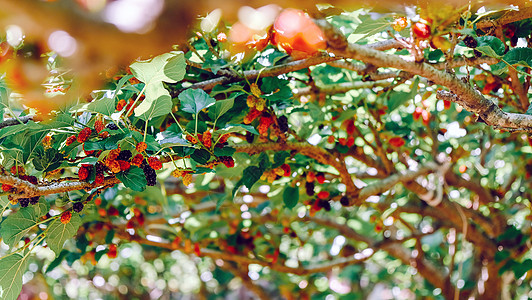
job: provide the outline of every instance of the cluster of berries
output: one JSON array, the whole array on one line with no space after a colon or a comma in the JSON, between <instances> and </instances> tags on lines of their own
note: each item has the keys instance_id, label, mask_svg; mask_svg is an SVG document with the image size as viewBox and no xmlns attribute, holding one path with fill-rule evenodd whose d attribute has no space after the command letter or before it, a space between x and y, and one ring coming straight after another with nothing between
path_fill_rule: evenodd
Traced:
<instances>
[{"instance_id":1,"label":"cluster of berries","mask_svg":"<svg viewBox=\"0 0 532 300\"><path fill-rule=\"evenodd\" d=\"M107 167L100 162L98 162L94 165L88 164L82 164L78 171L78 174L79 180L83 181L87 181L91 176L94 171L94 183L99 185L103 183L104 181L104 173L107 169Z\"/></svg>"},{"instance_id":2,"label":"cluster of berries","mask_svg":"<svg viewBox=\"0 0 532 300\"><path fill-rule=\"evenodd\" d=\"M348 119L341 123L342 124L340 128L344 129L347 134L347 137L344 137L338 138L338 144L349 147L350 148L354 146L355 142L355 133L358 133L353 119ZM336 142L336 139L334 135L330 135L327 139L328 143L332 144Z\"/></svg>"},{"instance_id":3,"label":"cluster of berries","mask_svg":"<svg viewBox=\"0 0 532 300\"><path fill-rule=\"evenodd\" d=\"M128 102L125 101L127 100L121 99L119 100L116 105L116 111L119 112L123 110L125 107L125 112L129 112L128 116L127 117L131 116L133 114L133 110L132 107L135 102L136 97L135 96L131 98L130 98ZM137 103L137 104L141 102L145 97L146 96L142 95Z\"/></svg>"},{"instance_id":4,"label":"cluster of berries","mask_svg":"<svg viewBox=\"0 0 532 300\"><path fill-rule=\"evenodd\" d=\"M181 170L177 169L172 172L172 176L176 177L177 178L182 178L182 181L185 186L187 186L192 183L192 173L194 172L187 170Z\"/></svg>"},{"instance_id":5,"label":"cluster of berries","mask_svg":"<svg viewBox=\"0 0 532 300\"><path fill-rule=\"evenodd\" d=\"M329 202L330 194L328 191L322 190L316 195L318 199L313 199L305 204L310 205L309 215L313 216L319 211L323 208L327 211L330 211L331 207ZM319 184L325 183L325 176L323 172L314 173L313 171L308 171L305 176L305 186L306 192L308 196L315 196L315 181Z\"/></svg>"},{"instance_id":6,"label":"cluster of berries","mask_svg":"<svg viewBox=\"0 0 532 300\"><path fill-rule=\"evenodd\" d=\"M197 138L191 135L187 134L186 138L190 143L195 144L196 144L200 143L208 149L212 149L213 143L213 138L211 130L208 130L202 133L197 133ZM229 134L224 134L219 137L216 143L215 147L222 148L227 144L227 141L229 137Z\"/></svg>"},{"instance_id":7,"label":"cluster of berries","mask_svg":"<svg viewBox=\"0 0 532 300\"><path fill-rule=\"evenodd\" d=\"M267 181L270 183L282 177L290 177L291 173L291 167L287 164L283 164L283 165L265 172L261 175L261 180Z\"/></svg>"}]
</instances>

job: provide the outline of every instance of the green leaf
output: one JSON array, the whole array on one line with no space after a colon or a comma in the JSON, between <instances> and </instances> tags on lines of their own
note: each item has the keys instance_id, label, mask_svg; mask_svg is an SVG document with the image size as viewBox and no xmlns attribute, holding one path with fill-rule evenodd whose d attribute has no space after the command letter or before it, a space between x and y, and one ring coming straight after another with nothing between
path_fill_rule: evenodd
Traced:
<instances>
[{"instance_id":1,"label":"green leaf","mask_svg":"<svg viewBox=\"0 0 532 300\"><path fill-rule=\"evenodd\" d=\"M287 186L284 191L283 194L283 201L286 207L290 209L296 206L296 205L299 201L299 189L300 188L296 187Z\"/></svg>"},{"instance_id":2,"label":"green leaf","mask_svg":"<svg viewBox=\"0 0 532 300\"><path fill-rule=\"evenodd\" d=\"M135 77L146 84L149 84L155 82L163 82L174 83L183 79L184 78L186 65L184 55L182 52L177 52L173 52L167 53L157 56L150 60L146 61L136 62L130 65L130 69Z\"/></svg>"},{"instance_id":3,"label":"green leaf","mask_svg":"<svg viewBox=\"0 0 532 300\"><path fill-rule=\"evenodd\" d=\"M261 171L262 172L263 172L272 166L271 162L269 158L269 155L265 152L261 152L259 156L259 167Z\"/></svg>"},{"instance_id":4,"label":"green leaf","mask_svg":"<svg viewBox=\"0 0 532 300\"><path fill-rule=\"evenodd\" d=\"M119 172L116 176L125 186L135 191L143 191L146 187L147 183L145 175L142 169L138 167L133 166L127 171L123 172Z\"/></svg>"},{"instance_id":5,"label":"green leaf","mask_svg":"<svg viewBox=\"0 0 532 300\"><path fill-rule=\"evenodd\" d=\"M62 164L63 157L56 149L50 148L45 150L41 146L35 153L33 161L34 166L38 171L42 171L46 172L57 169Z\"/></svg>"},{"instance_id":6,"label":"green leaf","mask_svg":"<svg viewBox=\"0 0 532 300\"><path fill-rule=\"evenodd\" d=\"M234 104L234 99L229 99L225 100L221 100L217 101L216 102L213 107L209 109L209 116L212 120L216 120L232 108Z\"/></svg>"},{"instance_id":7,"label":"green leaf","mask_svg":"<svg viewBox=\"0 0 532 300\"><path fill-rule=\"evenodd\" d=\"M1 299L6 300L16 300L18 297L22 289L22 277L27 267L27 259L19 254L13 254L0 260L0 285L1 289L0 294Z\"/></svg>"},{"instance_id":8,"label":"green leaf","mask_svg":"<svg viewBox=\"0 0 532 300\"><path fill-rule=\"evenodd\" d=\"M507 250L503 250L495 253L494 259L496 263L499 263L504 260L510 257L511 253Z\"/></svg>"},{"instance_id":9,"label":"green leaf","mask_svg":"<svg viewBox=\"0 0 532 300\"><path fill-rule=\"evenodd\" d=\"M203 149L196 149L192 155L190 157L199 164L204 164L210 159L211 155L209 152Z\"/></svg>"},{"instance_id":10,"label":"green leaf","mask_svg":"<svg viewBox=\"0 0 532 300\"><path fill-rule=\"evenodd\" d=\"M531 259L527 259L520 263L516 263L512 268L513 272L514 270L515 278L519 278L521 277L527 272L532 269L532 261Z\"/></svg>"},{"instance_id":11,"label":"green leaf","mask_svg":"<svg viewBox=\"0 0 532 300\"><path fill-rule=\"evenodd\" d=\"M286 160L286 158L290 157L290 153L287 151L279 151L274 154L274 162L272 166L272 168L276 168L284 164Z\"/></svg>"},{"instance_id":12,"label":"green leaf","mask_svg":"<svg viewBox=\"0 0 532 300\"><path fill-rule=\"evenodd\" d=\"M391 26L392 20L387 17L383 17L375 20L369 14L365 15L358 16L361 22L355 29L354 34L364 34L367 36L375 34L384 31Z\"/></svg>"},{"instance_id":13,"label":"green leaf","mask_svg":"<svg viewBox=\"0 0 532 300\"><path fill-rule=\"evenodd\" d=\"M531 115L532 115L532 104L530 104L526 112L526 114Z\"/></svg>"},{"instance_id":14,"label":"green leaf","mask_svg":"<svg viewBox=\"0 0 532 300\"><path fill-rule=\"evenodd\" d=\"M25 236L27 232L37 224L38 216L37 216L33 207L27 207L21 209L17 212L8 216L1 224L0 229L0 235L2 236L4 243L8 245L11 249L23 236Z\"/></svg>"},{"instance_id":15,"label":"green leaf","mask_svg":"<svg viewBox=\"0 0 532 300\"><path fill-rule=\"evenodd\" d=\"M141 81L145 83L145 99L135 110L135 116L140 117L144 120L163 115L169 112L171 108L171 98L168 91L164 87L163 82L174 83L183 79L186 66L184 56L182 52L173 52L160 55L149 61L133 63L130 67L133 74ZM162 105L163 108L157 107Z\"/></svg>"},{"instance_id":16,"label":"green leaf","mask_svg":"<svg viewBox=\"0 0 532 300\"><path fill-rule=\"evenodd\" d=\"M151 101L146 98L134 111L136 116L145 121L151 120L156 117L166 115L170 113L172 108L172 101L170 96L166 94L162 94L157 98Z\"/></svg>"},{"instance_id":17,"label":"green leaf","mask_svg":"<svg viewBox=\"0 0 532 300\"><path fill-rule=\"evenodd\" d=\"M235 153L236 149L234 148L229 147L225 147L221 148L215 147L214 150L214 155L219 156L231 156Z\"/></svg>"},{"instance_id":18,"label":"green leaf","mask_svg":"<svg viewBox=\"0 0 532 300\"><path fill-rule=\"evenodd\" d=\"M102 114L107 116L111 116L116 110L115 103L114 99L106 97L103 97L103 98L93 101L86 106L86 109L90 111Z\"/></svg>"},{"instance_id":19,"label":"green leaf","mask_svg":"<svg viewBox=\"0 0 532 300\"><path fill-rule=\"evenodd\" d=\"M488 56L498 58L502 55L504 54L505 48L503 42L499 39L493 36L484 36L477 38L478 46L474 49Z\"/></svg>"},{"instance_id":20,"label":"green leaf","mask_svg":"<svg viewBox=\"0 0 532 300\"><path fill-rule=\"evenodd\" d=\"M73 237L77 232L81 224L81 218L78 213L73 213L70 222L64 224L58 220L54 221L50 226L46 238L47 243L50 249L55 252L57 258L63 248L64 243L69 239Z\"/></svg>"},{"instance_id":21,"label":"green leaf","mask_svg":"<svg viewBox=\"0 0 532 300\"><path fill-rule=\"evenodd\" d=\"M249 189L251 189L254 184L259 180L263 173L259 167L255 166L250 166L243 170L243 178L242 176L243 182L241 183Z\"/></svg>"},{"instance_id":22,"label":"green leaf","mask_svg":"<svg viewBox=\"0 0 532 300\"><path fill-rule=\"evenodd\" d=\"M181 102L181 110L188 113L197 114L203 109L212 105L217 101L211 97L204 91L200 89L188 89L180 93L178 97Z\"/></svg>"},{"instance_id":23,"label":"green leaf","mask_svg":"<svg viewBox=\"0 0 532 300\"><path fill-rule=\"evenodd\" d=\"M505 60L508 64L513 65L520 64L525 66L530 67L532 66L532 48L524 48L520 47L518 48L514 48L510 50L503 56L503 60Z\"/></svg>"},{"instance_id":24,"label":"green leaf","mask_svg":"<svg viewBox=\"0 0 532 300\"><path fill-rule=\"evenodd\" d=\"M10 203L8 198L5 194L4 196L0 196L0 207L2 208L6 208Z\"/></svg>"},{"instance_id":25,"label":"green leaf","mask_svg":"<svg viewBox=\"0 0 532 300\"><path fill-rule=\"evenodd\" d=\"M220 130L215 131L220 134L224 134L233 132L237 132L241 130L240 128L241 128L249 132L257 135L259 134L257 130L252 126L251 125L239 124L230 124L228 123L226 127Z\"/></svg>"},{"instance_id":26,"label":"green leaf","mask_svg":"<svg viewBox=\"0 0 532 300\"><path fill-rule=\"evenodd\" d=\"M0 130L0 139L4 138L5 137L19 133L24 133L22 132L26 130L26 125L24 124L20 124L16 125L5 127L1 129Z\"/></svg>"}]
</instances>

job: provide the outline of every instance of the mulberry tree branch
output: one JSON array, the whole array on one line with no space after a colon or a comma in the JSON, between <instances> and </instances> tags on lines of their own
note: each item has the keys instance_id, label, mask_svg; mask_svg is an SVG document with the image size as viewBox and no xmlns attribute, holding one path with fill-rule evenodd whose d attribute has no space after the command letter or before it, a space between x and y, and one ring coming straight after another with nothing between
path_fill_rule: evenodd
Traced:
<instances>
[{"instance_id":1,"label":"mulberry tree branch","mask_svg":"<svg viewBox=\"0 0 532 300\"><path fill-rule=\"evenodd\" d=\"M509 113L503 111L492 101L486 98L481 94L471 85L461 80L453 74L442 71L426 63L409 61L397 55L388 54L360 45L347 42L344 36L335 29L327 22L323 20L317 20L318 24L323 28L329 40L329 51L337 56L359 60L380 67L389 67L404 71L427 78L437 84L448 88L450 92L445 92L453 95L446 98L461 105L469 111L478 115L486 124L501 128L506 128L516 130L532 130L532 115Z\"/></svg>"},{"instance_id":2,"label":"mulberry tree branch","mask_svg":"<svg viewBox=\"0 0 532 300\"><path fill-rule=\"evenodd\" d=\"M54 194L78 190L91 190L99 187L113 185L121 182L116 177L108 177L104 179L103 183L99 184L85 182L81 181L61 182L56 182L40 184L35 185L29 182L13 176L7 175L0 175L0 183L14 186L21 194L10 194L15 199L20 198L24 198Z\"/></svg>"}]
</instances>

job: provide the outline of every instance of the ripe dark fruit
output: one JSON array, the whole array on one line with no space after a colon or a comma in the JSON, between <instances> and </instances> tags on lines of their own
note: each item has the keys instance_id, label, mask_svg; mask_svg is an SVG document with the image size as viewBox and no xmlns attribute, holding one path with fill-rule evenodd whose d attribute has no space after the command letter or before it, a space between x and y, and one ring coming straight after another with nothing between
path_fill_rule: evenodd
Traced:
<instances>
[{"instance_id":1,"label":"ripe dark fruit","mask_svg":"<svg viewBox=\"0 0 532 300\"><path fill-rule=\"evenodd\" d=\"M281 116L278 118L278 122L279 128L282 132L287 132L289 128L288 124L288 120L286 116Z\"/></svg>"},{"instance_id":2,"label":"ripe dark fruit","mask_svg":"<svg viewBox=\"0 0 532 300\"><path fill-rule=\"evenodd\" d=\"M345 196L343 196L340 200L341 205L345 207L349 206L349 199Z\"/></svg>"},{"instance_id":3,"label":"ripe dark fruit","mask_svg":"<svg viewBox=\"0 0 532 300\"><path fill-rule=\"evenodd\" d=\"M306 182L305 186L307 195L309 196L313 196L314 194L314 188L315 186L313 182Z\"/></svg>"},{"instance_id":4,"label":"ripe dark fruit","mask_svg":"<svg viewBox=\"0 0 532 300\"><path fill-rule=\"evenodd\" d=\"M143 164L142 167L144 173L147 181L147 185L150 186L155 186L157 181L156 180L156 173L154 169L147 164Z\"/></svg>"},{"instance_id":5,"label":"ripe dark fruit","mask_svg":"<svg viewBox=\"0 0 532 300\"><path fill-rule=\"evenodd\" d=\"M478 46L478 42L477 41L474 37L470 36L466 36L463 40L465 45L470 48L476 48Z\"/></svg>"},{"instance_id":6,"label":"ripe dark fruit","mask_svg":"<svg viewBox=\"0 0 532 300\"><path fill-rule=\"evenodd\" d=\"M254 138L254 134L249 132L247 132L246 135L246 141L251 144L252 142L253 144Z\"/></svg>"},{"instance_id":7,"label":"ripe dark fruit","mask_svg":"<svg viewBox=\"0 0 532 300\"><path fill-rule=\"evenodd\" d=\"M30 199L28 198L20 198L19 201L20 206L23 207L23 208L28 206L30 201Z\"/></svg>"},{"instance_id":8,"label":"ripe dark fruit","mask_svg":"<svg viewBox=\"0 0 532 300\"><path fill-rule=\"evenodd\" d=\"M37 204L38 203L40 198L39 196L37 196L29 198L29 203L33 205Z\"/></svg>"},{"instance_id":9,"label":"ripe dark fruit","mask_svg":"<svg viewBox=\"0 0 532 300\"><path fill-rule=\"evenodd\" d=\"M84 206L82 202L75 202L72 207L73 211L77 212L78 213L79 213L83 210Z\"/></svg>"},{"instance_id":10,"label":"ripe dark fruit","mask_svg":"<svg viewBox=\"0 0 532 300\"><path fill-rule=\"evenodd\" d=\"M329 201L321 199L322 200L318 200L318 205L326 211L330 211L331 209L331 207Z\"/></svg>"},{"instance_id":11,"label":"ripe dark fruit","mask_svg":"<svg viewBox=\"0 0 532 300\"><path fill-rule=\"evenodd\" d=\"M132 154L130 150L122 150L119 154L116 160L120 160L127 161L132 157Z\"/></svg>"},{"instance_id":12,"label":"ripe dark fruit","mask_svg":"<svg viewBox=\"0 0 532 300\"><path fill-rule=\"evenodd\" d=\"M112 123L110 123L106 125L106 128L112 130L118 130L119 128L116 124Z\"/></svg>"},{"instance_id":13,"label":"ripe dark fruit","mask_svg":"<svg viewBox=\"0 0 532 300\"><path fill-rule=\"evenodd\" d=\"M431 34L431 30L429 26L427 24L421 23L419 23L419 22L412 25L412 31L416 38L425 39L429 38Z\"/></svg>"}]
</instances>

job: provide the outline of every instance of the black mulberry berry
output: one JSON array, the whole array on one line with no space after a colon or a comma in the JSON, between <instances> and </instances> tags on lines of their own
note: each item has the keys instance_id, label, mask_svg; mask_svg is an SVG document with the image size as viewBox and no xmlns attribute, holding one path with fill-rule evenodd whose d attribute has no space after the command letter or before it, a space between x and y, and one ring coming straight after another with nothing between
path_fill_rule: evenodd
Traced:
<instances>
[{"instance_id":1,"label":"black mulberry berry","mask_svg":"<svg viewBox=\"0 0 532 300\"><path fill-rule=\"evenodd\" d=\"M103 174L106 168L107 167L100 162L97 162L95 165L95 171L96 175L98 175Z\"/></svg>"},{"instance_id":2,"label":"black mulberry berry","mask_svg":"<svg viewBox=\"0 0 532 300\"><path fill-rule=\"evenodd\" d=\"M314 188L315 186L313 182L306 182L305 186L307 195L309 196L313 196L314 194Z\"/></svg>"},{"instance_id":3,"label":"black mulberry berry","mask_svg":"<svg viewBox=\"0 0 532 300\"><path fill-rule=\"evenodd\" d=\"M289 128L288 124L288 120L286 116L281 116L278 118L278 122L279 128L281 131L282 132L287 132Z\"/></svg>"},{"instance_id":4,"label":"black mulberry berry","mask_svg":"<svg viewBox=\"0 0 532 300\"><path fill-rule=\"evenodd\" d=\"M29 203L33 205L37 204L38 203L40 198L39 196L37 196L29 198Z\"/></svg>"},{"instance_id":5,"label":"black mulberry berry","mask_svg":"<svg viewBox=\"0 0 532 300\"><path fill-rule=\"evenodd\" d=\"M152 168L147 164L143 164L142 167L143 170L147 181L147 185L150 186L155 186L157 181L156 180L156 173L154 169Z\"/></svg>"},{"instance_id":6,"label":"black mulberry berry","mask_svg":"<svg viewBox=\"0 0 532 300\"><path fill-rule=\"evenodd\" d=\"M340 200L341 205L344 206L349 206L349 199L345 196L343 196Z\"/></svg>"},{"instance_id":7,"label":"black mulberry berry","mask_svg":"<svg viewBox=\"0 0 532 300\"><path fill-rule=\"evenodd\" d=\"M118 130L119 128L116 124L112 123L110 123L106 125L106 129L107 128L111 130Z\"/></svg>"},{"instance_id":8,"label":"black mulberry berry","mask_svg":"<svg viewBox=\"0 0 532 300\"><path fill-rule=\"evenodd\" d=\"M30 199L28 198L19 198L19 203L21 207L27 207L29 204Z\"/></svg>"},{"instance_id":9,"label":"black mulberry berry","mask_svg":"<svg viewBox=\"0 0 532 300\"><path fill-rule=\"evenodd\" d=\"M132 156L132 155L131 151L127 150L122 150L119 154L117 158L115 159L118 160L129 161L129 160Z\"/></svg>"},{"instance_id":10,"label":"black mulberry berry","mask_svg":"<svg viewBox=\"0 0 532 300\"><path fill-rule=\"evenodd\" d=\"M330 211L331 209L331 207L329 201L321 199L320 199L318 203L318 207L319 206L325 210L326 211Z\"/></svg>"},{"instance_id":11,"label":"black mulberry berry","mask_svg":"<svg viewBox=\"0 0 532 300\"><path fill-rule=\"evenodd\" d=\"M246 135L246 141L251 144L252 142L253 144L254 138L254 134L253 134L249 132L247 132Z\"/></svg>"},{"instance_id":12,"label":"black mulberry berry","mask_svg":"<svg viewBox=\"0 0 532 300\"><path fill-rule=\"evenodd\" d=\"M77 212L78 213L82 211L84 207L83 203L81 202L75 202L72 207L73 211Z\"/></svg>"},{"instance_id":13,"label":"black mulberry berry","mask_svg":"<svg viewBox=\"0 0 532 300\"><path fill-rule=\"evenodd\" d=\"M466 36L463 40L465 45L470 48L476 48L478 46L478 42L477 41L474 37L470 36Z\"/></svg>"}]
</instances>

